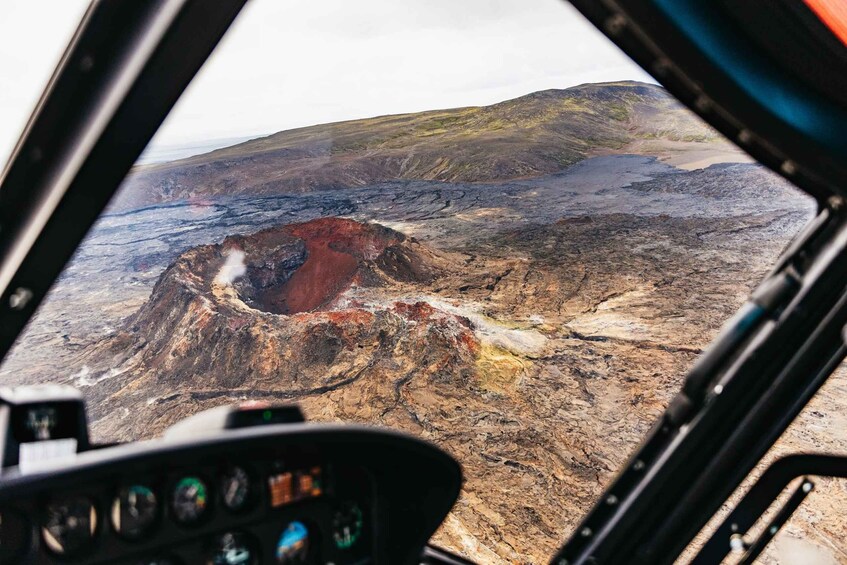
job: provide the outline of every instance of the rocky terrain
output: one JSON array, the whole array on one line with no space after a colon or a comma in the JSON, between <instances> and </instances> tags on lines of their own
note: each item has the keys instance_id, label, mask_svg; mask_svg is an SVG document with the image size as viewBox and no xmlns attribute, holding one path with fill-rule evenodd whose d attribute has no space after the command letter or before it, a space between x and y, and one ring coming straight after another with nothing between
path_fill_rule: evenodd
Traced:
<instances>
[{"instance_id":1,"label":"rocky terrain","mask_svg":"<svg viewBox=\"0 0 847 565\"><path fill-rule=\"evenodd\" d=\"M154 436L181 418L207 407L252 398L299 403L311 420L364 422L402 429L435 442L461 460L467 477L462 497L434 541L483 563L544 563L566 537L672 397L690 365L811 214L814 203L733 150L653 86L626 83L539 93L495 106L382 118L294 130L174 163L139 168L108 215L102 217L1 370L5 382L63 381L81 387L88 399L97 440L124 440ZM825 446L843 450L836 399L843 385L836 379L775 451ZM814 532L836 557L843 518L804 521L789 532L794 538ZM823 444L810 429L829 432ZM830 495L828 508L847 495ZM409 157L404 166L388 155Z\"/></svg>"},{"instance_id":2,"label":"rocky terrain","mask_svg":"<svg viewBox=\"0 0 847 565\"><path fill-rule=\"evenodd\" d=\"M463 108L365 119L290 130L176 162L138 168L128 180L112 207L119 210L168 200L239 194L264 195L367 186L396 179L477 182L510 180L558 172L592 154L613 152L625 147L629 153L686 152L707 144L708 151L739 155L659 86L632 82L581 85L570 89L542 91L490 106Z\"/></svg>"}]
</instances>

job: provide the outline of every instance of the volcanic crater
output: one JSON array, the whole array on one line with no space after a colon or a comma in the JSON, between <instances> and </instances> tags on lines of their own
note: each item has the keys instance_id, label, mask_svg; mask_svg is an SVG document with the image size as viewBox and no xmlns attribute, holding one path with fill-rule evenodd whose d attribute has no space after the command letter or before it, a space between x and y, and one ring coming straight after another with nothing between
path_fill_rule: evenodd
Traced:
<instances>
[{"instance_id":1,"label":"volcanic crater","mask_svg":"<svg viewBox=\"0 0 847 565\"><path fill-rule=\"evenodd\" d=\"M331 217L302 223L280 226L247 236L242 235L227 237L222 246L224 255L244 261L245 274L232 282L240 298L251 307L271 313L288 315L322 309L332 306L342 293L353 285L363 287L382 286L391 281L427 284L438 277L442 269L437 264L444 260L414 239L394 230L375 223L361 223L353 220Z\"/></svg>"},{"instance_id":2,"label":"volcanic crater","mask_svg":"<svg viewBox=\"0 0 847 565\"><path fill-rule=\"evenodd\" d=\"M103 347L115 364L127 367L127 373L147 374L158 384L192 388L211 395L258 394L262 389L273 398L300 398L304 395L322 394L371 373L387 375L422 373L429 375L473 373L479 344L470 319L426 304L419 298L433 281L459 271L451 254L435 250L397 231L378 224L330 217L299 223L277 226L248 235L229 236L220 244L198 246L184 252L163 272L146 302ZM431 364L403 369L396 359L406 349L408 359L419 359L419 352L428 349L434 355Z\"/></svg>"}]
</instances>

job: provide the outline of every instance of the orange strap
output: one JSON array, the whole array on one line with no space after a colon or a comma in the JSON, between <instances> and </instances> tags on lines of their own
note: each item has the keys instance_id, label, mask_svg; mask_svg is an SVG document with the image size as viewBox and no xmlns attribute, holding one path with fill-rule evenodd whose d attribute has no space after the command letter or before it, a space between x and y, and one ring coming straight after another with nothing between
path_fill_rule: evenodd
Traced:
<instances>
[{"instance_id":1,"label":"orange strap","mask_svg":"<svg viewBox=\"0 0 847 565\"><path fill-rule=\"evenodd\" d=\"M847 3L843 0L803 0L804 2L843 44L847 45Z\"/></svg>"}]
</instances>

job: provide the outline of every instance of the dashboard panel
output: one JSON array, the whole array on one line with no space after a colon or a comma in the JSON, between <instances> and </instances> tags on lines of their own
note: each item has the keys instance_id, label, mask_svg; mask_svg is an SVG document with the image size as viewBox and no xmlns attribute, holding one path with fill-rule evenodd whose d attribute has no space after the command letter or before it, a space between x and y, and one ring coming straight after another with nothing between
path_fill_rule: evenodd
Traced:
<instances>
[{"instance_id":1,"label":"dashboard panel","mask_svg":"<svg viewBox=\"0 0 847 565\"><path fill-rule=\"evenodd\" d=\"M157 565L220 564L226 565L299 564L368 565L418 562L425 544L457 498L461 482L460 468L453 459L429 444L393 432L359 427L300 424L284 424L223 431L213 436L179 440L165 439L86 451L64 461L24 473L16 466L5 470L0 481L0 563L117 563Z\"/></svg>"}]
</instances>

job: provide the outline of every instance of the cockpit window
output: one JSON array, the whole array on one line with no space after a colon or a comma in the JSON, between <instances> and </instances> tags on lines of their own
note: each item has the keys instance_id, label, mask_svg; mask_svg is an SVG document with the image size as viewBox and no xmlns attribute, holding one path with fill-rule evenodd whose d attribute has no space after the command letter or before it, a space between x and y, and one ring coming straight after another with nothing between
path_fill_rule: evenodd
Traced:
<instances>
[{"instance_id":1,"label":"cockpit window","mask_svg":"<svg viewBox=\"0 0 847 565\"><path fill-rule=\"evenodd\" d=\"M3 384L58 382L79 386L87 399L96 441L149 438L196 411L245 399L298 403L310 420L355 422L392 427L426 438L453 454L463 465L466 481L460 500L434 542L485 563L546 562L667 405L688 368L815 210L813 201L758 165L672 98L566 4L558 1L253 1L207 63L87 238L0 369Z\"/></svg>"},{"instance_id":2,"label":"cockpit window","mask_svg":"<svg viewBox=\"0 0 847 565\"><path fill-rule=\"evenodd\" d=\"M794 474L796 478L788 482L777 498L768 506L769 499L750 495L750 504L742 512L757 519L749 530L737 532L736 541L723 563L750 563L746 550L757 546L756 541L768 540L755 562L764 564L799 563L831 564L842 563L847 556L843 539L845 524L845 503L847 499L847 480L837 476L819 475L813 469L823 469L831 473L833 469L822 465L799 465ZM784 462L784 458L843 453L847 450L847 437L843 432L845 419L838 407L847 391L847 374L842 367L833 374L745 480L728 499L728 503L715 515L682 555L683 561L692 559L721 524L731 521L730 511L737 511L742 500L763 477L765 470ZM808 489L795 507L789 505L789 500L801 490L809 482ZM790 506L791 510L782 521L776 518ZM760 504L767 510L760 515L758 510Z\"/></svg>"},{"instance_id":3,"label":"cockpit window","mask_svg":"<svg viewBox=\"0 0 847 565\"><path fill-rule=\"evenodd\" d=\"M3 15L0 19L0 64L3 71L0 75L0 171L6 163L24 127L53 71L60 59L89 3L85 0L67 0L60 2L52 2L48 0L10 0L3 3ZM44 17L49 11L50 17Z\"/></svg>"}]
</instances>

